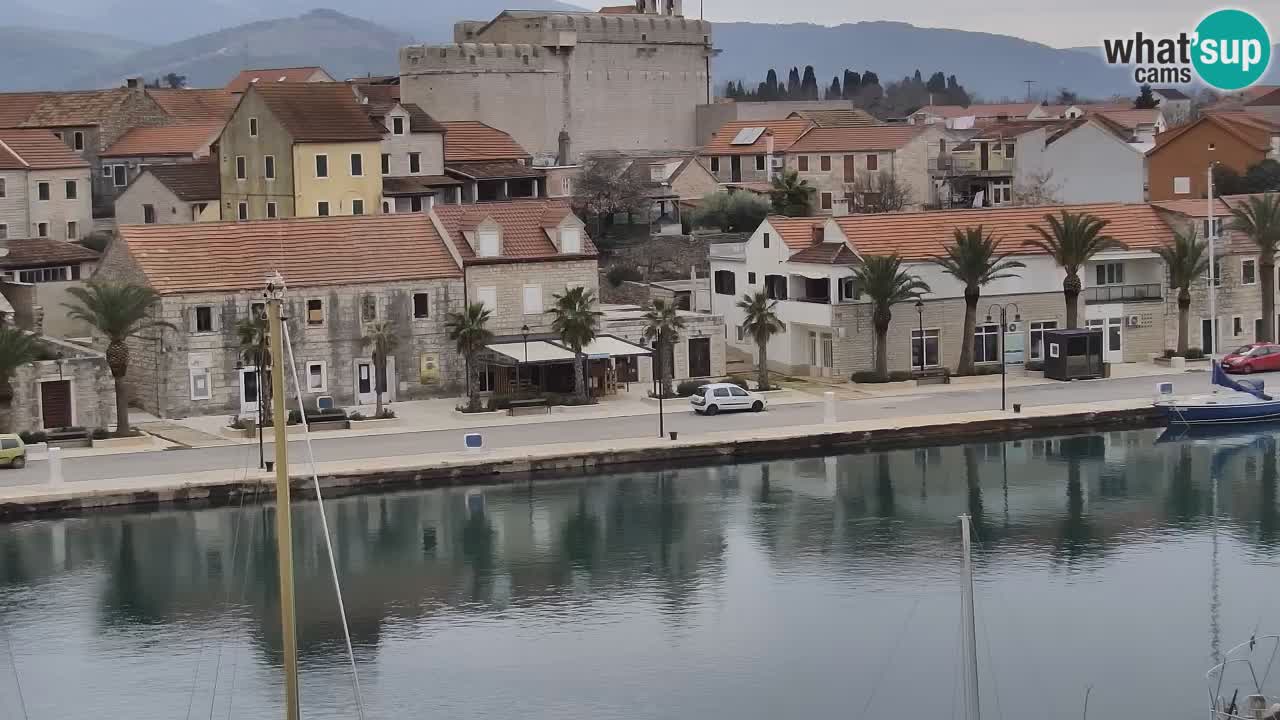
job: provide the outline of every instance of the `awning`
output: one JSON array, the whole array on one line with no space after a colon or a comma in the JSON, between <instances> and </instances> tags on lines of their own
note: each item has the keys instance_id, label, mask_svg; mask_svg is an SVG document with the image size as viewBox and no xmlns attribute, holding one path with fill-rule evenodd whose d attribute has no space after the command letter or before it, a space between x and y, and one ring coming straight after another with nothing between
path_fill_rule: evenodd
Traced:
<instances>
[{"instance_id":1,"label":"awning","mask_svg":"<svg viewBox=\"0 0 1280 720\"><path fill-rule=\"evenodd\" d=\"M795 276L803 277L807 279L821 281L830 279L829 275L820 272L792 269L788 273Z\"/></svg>"},{"instance_id":2,"label":"awning","mask_svg":"<svg viewBox=\"0 0 1280 720\"><path fill-rule=\"evenodd\" d=\"M642 346L611 336L600 336L583 348L584 354L593 359L602 359L612 357L620 357L646 355L652 355L651 350Z\"/></svg>"},{"instance_id":3,"label":"awning","mask_svg":"<svg viewBox=\"0 0 1280 720\"><path fill-rule=\"evenodd\" d=\"M496 343L485 346L488 350L507 357L516 362L540 363L551 362L563 362L572 361L575 357L573 352L549 342L537 340L532 340L527 343L519 342Z\"/></svg>"}]
</instances>

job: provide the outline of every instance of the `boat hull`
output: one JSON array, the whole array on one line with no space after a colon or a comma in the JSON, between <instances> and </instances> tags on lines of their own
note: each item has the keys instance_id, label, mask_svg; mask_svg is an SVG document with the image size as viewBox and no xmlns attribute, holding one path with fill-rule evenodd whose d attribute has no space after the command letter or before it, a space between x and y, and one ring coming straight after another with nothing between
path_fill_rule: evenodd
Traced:
<instances>
[{"instance_id":1,"label":"boat hull","mask_svg":"<svg viewBox=\"0 0 1280 720\"><path fill-rule=\"evenodd\" d=\"M1156 404L1163 412L1171 425L1202 425L1271 422L1280 422L1280 401L1264 401L1258 402L1230 403L1226 402L1209 404L1168 402Z\"/></svg>"}]
</instances>

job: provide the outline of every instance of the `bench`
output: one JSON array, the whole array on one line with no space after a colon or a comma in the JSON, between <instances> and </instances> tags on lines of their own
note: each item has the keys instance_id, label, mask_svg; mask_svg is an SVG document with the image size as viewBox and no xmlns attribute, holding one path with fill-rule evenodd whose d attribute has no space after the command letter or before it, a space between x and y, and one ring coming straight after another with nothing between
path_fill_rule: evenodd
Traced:
<instances>
[{"instance_id":1,"label":"bench","mask_svg":"<svg viewBox=\"0 0 1280 720\"><path fill-rule=\"evenodd\" d=\"M933 369L935 370L914 371L913 375L918 386L941 384L949 384L950 380L949 373L944 369Z\"/></svg>"},{"instance_id":2,"label":"bench","mask_svg":"<svg viewBox=\"0 0 1280 720\"><path fill-rule=\"evenodd\" d=\"M548 415L551 410L550 405L545 398L539 398L535 399L515 400L509 401L509 405L508 412L509 416L515 416L517 410L532 407L545 407Z\"/></svg>"}]
</instances>

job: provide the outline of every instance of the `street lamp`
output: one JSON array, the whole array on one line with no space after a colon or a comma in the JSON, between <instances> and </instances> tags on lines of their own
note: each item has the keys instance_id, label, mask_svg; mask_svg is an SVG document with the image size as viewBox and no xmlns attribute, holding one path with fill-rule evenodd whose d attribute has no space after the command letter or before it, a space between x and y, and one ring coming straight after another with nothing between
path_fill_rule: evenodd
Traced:
<instances>
[{"instance_id":1,"label":"street lamp","mask_svg":"<svg viewBox=\"0 0 1280 720\"><path fill-rule=\"evenodd\" d=\"M665 437L663 400L665 391L662 374L665 365L662 360L662 350L660 341L656 339L651 343L655 354L654 358L657 368L656 379L657 377L656 387L659 404L659 439Z\"/></svg>"},{"instance_id":2,"label":"street lamp","mask_svg":"<svg viewBox=\"0 0 1280 720\"><path fill-rule=\"evenodd\" d=\"M986 320L991 323L993 310L998 310L999 316L999 344L1001 375L1001 411L1006 410L1007 390L1007 367L1005 347L1005 336L1008 326L1007 315L1009 308L1013 308L1015 312L1014 317L1015 322L1020 321L1020 307L1015 303L1011 302L1003 304L993 304L988 308Z\"/></svg>"},{"instance_id":3,"label":"street lamp","mask_svg":"<svg viewBox=\"0 0 1280 720\"><path fill-rule=\"evenodd\" d=\"M923 314L925 305L919 298L915 304L919 319L919 339L920 343L919 360L919 370L923 373L925 369L925 364L926 346L924 332Z\"/></svg>"},{"instance_id":4,"label":"street lamp","mask_svg":"<svg viewBox=\"0 0 1280 720\"><path fill-rule=\"evenodd\" d=\"M524 355L524 363L528 364L528 338L530 331L530 327L525 323L521 328L521 334L523 339ZM522 382L522 366L518 363L517 370L517 391L521 390Z\"/></svg>"},{"instance_id":5,"label":"street lamp","mask_svg":"<svg viewBox=\"0 0 1280 720\"><path fill-rule=\"evenodd\" d=\"M256 425L259 449L259 469L265 469L264 441L262 423L262 392L261 353L260 349L257 356L259 363L255 372L256 378L255 383L257 402L256 401L257 416ZM241 361L237 360L235 367L237 371L242 371L246 368Z\"/></svg>"}]
</instances>

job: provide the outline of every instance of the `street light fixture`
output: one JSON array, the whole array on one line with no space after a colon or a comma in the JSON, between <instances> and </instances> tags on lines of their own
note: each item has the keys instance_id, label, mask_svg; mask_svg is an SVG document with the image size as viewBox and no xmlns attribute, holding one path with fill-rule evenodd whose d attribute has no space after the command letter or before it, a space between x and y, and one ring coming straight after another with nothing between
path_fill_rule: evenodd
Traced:
<instances>
[{"instance_id":1,"label":"street light fixture","mask_svg":"<svg viewBox=\"0 0 1280 720\"><path fill-rule=\"evenodd\" d=\"M262 420L261 353L258 353L259 364L255 371L256 404L257 416L256 425L259 449L259 469L265 469L264 439L263 435ZM241 372L245 370L245 366L241 361L237 360L235 367L237 371Z\"/></svg>"},{"instance_id":2,"label":"street light fixture","mask_svg":"<svg viewBox=\"0 0 1280 720\"><path fill-rule=\"evenodd\" d=\"M530 333L530 327L525 323L521 328L521 334L523 339L524 355L524 363L528 364L528 337ZM522 368L518 363L517 372L517 389L519 390L522 383Z\"/></svg>"},{"instance_id":3,"label":"street light fixture","mask_svg":"<svg viewBox=\"0 0 1280 720\"><path fill-rule=\"evenodd\" d=\"M999 318L999 344L1001 375L1001 411L1007 410L1007 362L1005 344L1005 337L1008 327L1008 320L1007 315L1009 308L1013 308L1015 312L1014 317L1015 322L1021 321L1020 308L1016 303L1011 302L1003 304L993 304L988 308L986 320L989 324L992 320L992 310L998 310Z\"/></svg>"},{"instance_id":4,"label":"street light fixture","mask_svg":"<svg viewBox=\"0 0 1280 720\"><path fill-rule=\"evenodd\" d=\"M919 359L919 370L923 373L925 369L926 344L925 340L923 319L924 305L923 301L918 299L915 306L919 316L919 340L920 344Z\"/></svg>"},{"instance_id":5,"label":"street light fixture","mask_svg":"<svg viewBox=\"0 0 1280 720\"><path fill-rule=\"evenodd\" d=\"M657 372L656 393L658 397L659 405L659 439L665 437L663 400L665 392L665 386L663 372L665 368L665 364L662 360L662 347L660 341L655 339L652 344Z\"/></svg>"}]
</instances>

